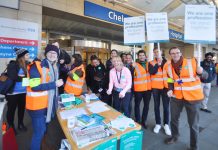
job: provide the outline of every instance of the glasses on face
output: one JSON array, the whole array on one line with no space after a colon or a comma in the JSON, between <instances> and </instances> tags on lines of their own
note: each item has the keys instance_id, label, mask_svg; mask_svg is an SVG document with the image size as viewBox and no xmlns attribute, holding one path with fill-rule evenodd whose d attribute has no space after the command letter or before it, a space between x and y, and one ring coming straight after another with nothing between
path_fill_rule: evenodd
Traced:
<instances>
[{"instance_id":1,"label":"glasses on face","mask_svg":"<svg viewBox=\"0 0 218 150\"><path fill-rule=\"evenodd\" d=\"M55 52L50 51L50 52L47 53L54 56L57 56L57 53Z\"/></svg>"},{"instance_id":2,"label":"glasses on face","mask_svg":"<svg viewBox=\"0 0 218 150\"><path fill-rule=\"evenodd\" d=\"M174 53L170 53L170 55L179 55L180 53L181 52L178 52Z\"/></svg>"}]
</instances>

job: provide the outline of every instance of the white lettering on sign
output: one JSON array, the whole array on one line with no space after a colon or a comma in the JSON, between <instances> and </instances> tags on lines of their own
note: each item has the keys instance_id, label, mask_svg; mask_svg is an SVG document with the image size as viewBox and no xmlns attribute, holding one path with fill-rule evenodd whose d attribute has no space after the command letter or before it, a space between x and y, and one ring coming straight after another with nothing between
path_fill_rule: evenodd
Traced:
<instances>
[{"instance_id":1,"label":"white lettering on sign","mask_svg":"<svg viewBox=\"0 0 218 150\"><path fill-rule=\"evenodd\" d=\"M116 12L110 11L108 14L108 16L110 19L122 22L124 22L124 16L122 15L120 16L115 13Z\"/></svg>"}]
</instances>

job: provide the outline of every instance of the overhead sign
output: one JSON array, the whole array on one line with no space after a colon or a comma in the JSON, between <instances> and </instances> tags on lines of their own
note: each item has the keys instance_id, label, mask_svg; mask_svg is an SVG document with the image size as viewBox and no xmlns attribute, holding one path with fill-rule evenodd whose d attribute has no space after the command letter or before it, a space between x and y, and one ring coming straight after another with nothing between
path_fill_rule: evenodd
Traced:
<instances>
[{"instance_id":1,"label":"overhead sign","mask_svg":"<svg viewBox=\"0 0 218 150\"><path fill-rule=\"evenodd\" d=\"M170 29L169 30L169 38L172 39L182 41L184 41L184 34L180 32Z\"/></svg>"},{"instance_id":2,"label":"overhead sign","mask_svg":"<svg viewBox=\"0 0 218 150\"><path fill-rule=\"evenodd\" d=\"M28 50L30 54L30 58L34 58L37 56L38 46L38 32L39 32L38 28L38 24L36 23L29 22L17 20L2 18L0 18L0 58L12 58L16 57L16 52L15 54L14 48L23 48Z\"/></svg>"},{"instance_id":3,"label":"overhead sign","mask_svg":"<svg viewBox=\"0 0 218 150\"><path fill-rule=\"evenodd\" d=\"M185 10L185 31L184 40L185 42L194 43L217 44L216 43L216 10L215 6L207 5L186 5Z\"/></svg>"},{"instance_id":4,"label":"overhead sign","mask_svg":"<svg viewBox=\"0 0 218 150\"><path fill-rule=\"evenodd\" d=\"M146 19L147 35L147 41L150 42L154 43L155 42L165 42L169 41L169 35L168 24L167 13L163 13L165 12L161 13L146 13Z\"/></svg>"},{"instance_id":5,"label":"overhead sign","mask_svg":"<svg viewBox=\"0 0 218 150\"><path fill-rule=\"evenodd\" d=\"M132 17L124 18L124 27L123 25L124 31L124 44L127 45L140 45L145 43L145 21L144 16L140 16L136 17Z\"/></svg>"},{"instance_id":6,"label":"overhead sign","mask_svg":"<svg viewBox=\"0 0 218 150\"><path fill-rule=\"evenodd\" d=\"M85 1L84 4L84 15L87 16L93 17L99 19L104 20L109 22L118 24L123 25L124 18L127 17L131 17L128 15L114 10L95 4L88 1Z\"/></svg>"}]
</instances>

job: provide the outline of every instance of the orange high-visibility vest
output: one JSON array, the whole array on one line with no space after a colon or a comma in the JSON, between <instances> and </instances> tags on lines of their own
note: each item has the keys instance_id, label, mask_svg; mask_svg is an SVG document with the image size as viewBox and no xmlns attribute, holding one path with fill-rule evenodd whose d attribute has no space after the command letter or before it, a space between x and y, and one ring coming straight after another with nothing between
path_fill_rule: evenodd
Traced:
<instances>
[{"instance_id":1,"label":"orange high-visibility vest","mask_svg":"<svg viewBox=\"0 0 218 150\"><path fill-rule=\"evenodd\" d=\"M174 80L174 88L173 92L176 98L179 99L184 99L188 101L194 101L201 100L204 98L203 91L202 91L200 78L198 77L196 72L197 68L197 64L195 58L191 58L193 59L183 59L183 62L182 67L180 72L180 76L177 75L171 64L171 61L169 61L165 64L164 69L167 73L168 77ZM180 85L179 83L180 81Z\"/></svg>"},{"instance_id":2,"label":"orange high-visibility vest","mask_svg":"<svg viewBox=\"0 0 218 150\"><path fill-rule=\"evenodd\" d=\"M216 65L216 72L218 75L218 62Z\"/></svg>"},{"instance_id":3,"label":"orange high-visibility vest","mask_svg":"<svg viewBox=\"0 0 218 150\"><path fill-rule=\"evenodd\" d=\"M71 77L68 77L64 88L65 92L69 94L75 94L73 95L78 96L82 94L82 88L84 84L85 80L85 70L83 65L78 66L80 67L76 67L71 71L72 75L76 70L81 69L82 69L83 73L83 76L77 80L74 81L69 78Z\"/></svg>"},{"instance_id":4,"label":"orange high-visibility vest","mask_svg":"<svg viewBox=\"0 0 218 150\"><path fill-rule=\"evenodd\" d=\"M31 110L38 110L42 109L47 108L48 104L48 91L33 91L30 86L27 86L26 101L26 109ZM43 67L42 69L41 64L41 62L37 61L36 61L35 62L29 65L27 67L28 72L29 72L32 64L35 64L40 75L41 76L40 79L41 84L44 83L48 83L50 79L49 74L48 76L49 70L50 69ZM27 72L27 76L29 79L29 73L28 74Z\"/></svg>"},{"instance_id":5,"label":"orange high-visibility vest","mask_svg":"<svg viewBox=\"0 0 218 150\"><path fill-rule=\"evenodd\" d=\"M158 70L156 74L152 75L151 76L151 87L155 89L161 89L165 88L163 87L168 88L168 83L167 85L163 83L165 82L163 81L167 81L168 78L166 76L166 72L163 72L162 68L160 67L158 67ZM155 66L157 63L157 61L155 60L153 60L149 62L152 66Z\"/></svg>"},{"instance_id":6,"label":"orange high-visibility vest","mask_svg":"<svg viewBox=\"0 0 218 150\"><path fill-rule=\"evenodd\" d=\"M135 67L134 74L134 91L137 92L141 92L151 90L151 86L150 75L147 69L143 68L143 66L142 66L138 63L137 62ZM148 64L147 62L147 67L145 68L148 68Z\"/></svg>"}]
</instances>

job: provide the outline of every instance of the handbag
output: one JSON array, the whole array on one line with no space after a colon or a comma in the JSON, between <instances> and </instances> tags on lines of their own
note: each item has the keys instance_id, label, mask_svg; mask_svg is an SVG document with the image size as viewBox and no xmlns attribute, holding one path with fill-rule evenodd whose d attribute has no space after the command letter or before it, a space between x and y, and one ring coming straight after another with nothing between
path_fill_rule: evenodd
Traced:
<instances>
[{"instance_id":1,"label":"handbag","mask_svg":"<svg viewBox=\"0 0 218 150\"><path fill-rule=\"evenodd\" d=\"M0 79L0 94L5 95L7 94L10 89L13 85L13 80L10 79L7 74L7 67L2 74L1 72Z\"/></svg>"}]
</instances>

